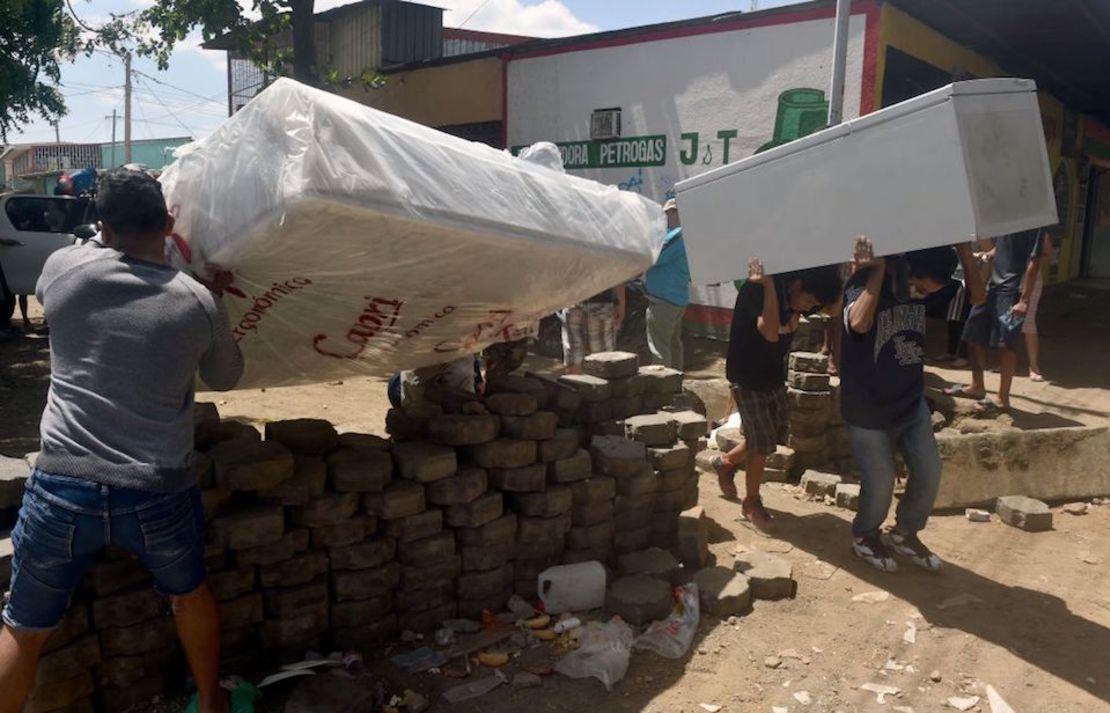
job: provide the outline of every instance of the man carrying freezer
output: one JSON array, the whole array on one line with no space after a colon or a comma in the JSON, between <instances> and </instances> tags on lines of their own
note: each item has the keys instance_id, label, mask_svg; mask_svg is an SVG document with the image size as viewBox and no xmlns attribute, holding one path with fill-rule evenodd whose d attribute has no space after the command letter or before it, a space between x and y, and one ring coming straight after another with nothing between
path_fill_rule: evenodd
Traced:
<instances>
[{"instance_id":1,"label":"man carrying freezer","mask_svg":"<svg viewBox=\"0 0 1110 713\"><path fill-rule=\"evenodd\" d=\"M219 296L228 279L222 272L212 285L203 284L165 264L164 241L174 228L159 183L146 173L117 168L101 180L96 201L104 246L92 243L59 249L47 259L36 290L51 325L51 383L41 426L41 452L26 491L12 539L14 551L10 592L0 633L0 713L19 713L32 685L42 647L61 620L80 577L108 544L129 549L150 571L159 590L172 600L177 629L197 686L199 713L222 713L228 709L228 697L219 689L220 629L216 602L206 582L204 516L195 474L193 436L194 381L198 372L211 389L230 390L242 375L243 362Z\"/></svg>"}]
</instances>

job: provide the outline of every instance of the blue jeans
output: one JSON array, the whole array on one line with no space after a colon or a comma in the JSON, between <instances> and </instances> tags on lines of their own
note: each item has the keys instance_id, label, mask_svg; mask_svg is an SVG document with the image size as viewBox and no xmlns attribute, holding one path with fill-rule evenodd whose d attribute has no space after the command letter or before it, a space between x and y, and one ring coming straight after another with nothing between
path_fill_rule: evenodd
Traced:
<instances>
[{"instance_id":1,"label":"blue jeans","mask_svg":"<svg viewBox=\"0 0 1110 713\"><path fill-rule=\"evenodd\" d=\"M35 470L27 484L19 517L11 536L14 550L9 602L3 611L3 622L15 630L49 630L59 623L81 576L105 546L111 544L131 550L151 573L159 590L168 595L183 595L195 591L205 580L205 523L199 492L196 488L178 493L154 493L104 485L83 479L49 474Z\"/></svg>"},{"instance_id":2,"label":"blue jeans","mask_svg":"<svg viewBox=\"0 0 1110 713\"><path fill-rule=\"evenodd\" d=\"M939 486L942 466L932 427L929 409L923 398L913 418L903 425L891 429L877 430L848 426L852 450L862 472L861 489L858 512L853 524L853 535L863 536L880 528L887 516L893 496L896 477L894 455L895 447L902 455L911 471L907 487L896 512L896 529L906 534L913 534L923 529L932 510Z\"/></svg>"}]
</instances>

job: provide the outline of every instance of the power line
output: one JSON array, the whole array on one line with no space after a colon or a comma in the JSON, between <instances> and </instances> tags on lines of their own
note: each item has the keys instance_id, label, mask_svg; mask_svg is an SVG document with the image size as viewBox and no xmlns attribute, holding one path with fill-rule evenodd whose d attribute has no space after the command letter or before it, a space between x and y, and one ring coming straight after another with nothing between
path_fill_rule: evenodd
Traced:
<instances>
[{"instance_id":1,"label":"power line","mask_svg":"<svg viewBox=\"0 0 1110 713\"><path fill-rule=\"evenodd\" d=\"M212 97L205 96L177 86L164 81L146 73L135 69L134 73L165 87L208 101L214 101L223 95L219 94Z\"/></svg>"},{"instance_id":2,"label":"power line","mask_svg":"<svg viewBox=\"0 0 1110 713\"><path fill-rule=\"evenodd\" d=\"M174 120L191 135L196 135L197 132L185 125L177 115L176 112L172 112L165 104L158 95L154 92L152 88L148 87L148 90L151 94L171 115ZM140 73L144 78L144 83L148 77L144 74Z\"/></svg>"},{"instance_id":3,"label":"power line","mask_svg":"<svg viewBox=\"0 0 1110 713\"><path fill-rule=\"evenodd\" d=\"M458 27L460 29L466 25L474 16L488 4L489 0L483 0L478 7L469 14L466 18Z\"/></svg>"}]
</instances>

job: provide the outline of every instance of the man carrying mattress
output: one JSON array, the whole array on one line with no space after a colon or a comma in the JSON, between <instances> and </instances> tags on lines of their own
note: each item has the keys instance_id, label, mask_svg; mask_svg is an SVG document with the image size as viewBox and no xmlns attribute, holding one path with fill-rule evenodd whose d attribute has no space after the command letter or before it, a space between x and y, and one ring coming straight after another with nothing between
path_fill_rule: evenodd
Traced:
<instances>
[{"instance_id":1,"label":"man carrying mattress","mask_svg":"<svg viewBox=\"0 0 1110 713\"><path fill-rule=\"evenodd\" d=\"M0 633L0 713L19 713L30 690L43 646L61 620L80 577L108 544L129 549L152 574L158 589L172 600L177 629L198 689L197 704L201 713L227 712L229 700L219 687L220 631L217 604L206 582L204 517L195 472L193 442L194 384L197 372L211 389L230 390L242 375L243 362L219 296L229 277L221 273L214 284L203 284L165 264L163 243L174 227L158 182L146 173L117 168L101 180L96 201L104 246L91 243L58 249L46 262L36 290L51 326L51 383L41 426L41 452L29 481L12 539L14 549L10 593Z\"/></svg>"}]
</instances>

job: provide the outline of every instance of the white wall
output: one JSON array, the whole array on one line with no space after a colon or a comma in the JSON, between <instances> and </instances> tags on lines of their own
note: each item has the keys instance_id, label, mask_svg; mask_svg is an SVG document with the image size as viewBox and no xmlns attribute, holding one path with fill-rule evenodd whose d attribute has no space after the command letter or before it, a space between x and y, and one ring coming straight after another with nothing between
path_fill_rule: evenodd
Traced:
<instances>
[{"instance_id":1,"label":"white wall","mask_svg":"<svg viewBox=\"0 0 1110 713\"><path fill-rule=\"evenodd\" d=\"M594 109L617 107L622 108L622 137L665 135L664 165L570 169L575 174L638 191L659 201L666 198L676 181L724 164L725 139L718 132L737 132L728 142L728 162L750 155L772 138L780 94L789 89L810 88L829 92L834 27L832 18L580 51L509 61L507 81L507 138L510 148L544 140L560 142L589 140L590 116ZM859 113L866 17L862 14L851 17L845 97L845 118L854 118ZM696 288L696 302L731 308L736 293L730 287ZM697 157L693 159L691 133L697 133Z\"/></svg>"}]
</instances>

